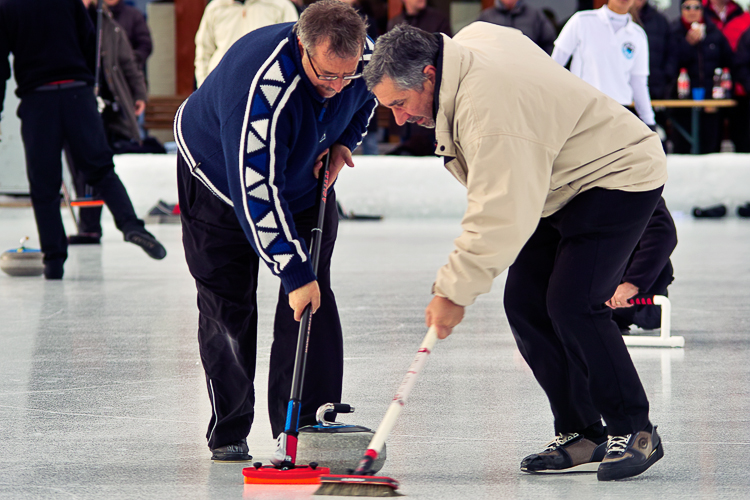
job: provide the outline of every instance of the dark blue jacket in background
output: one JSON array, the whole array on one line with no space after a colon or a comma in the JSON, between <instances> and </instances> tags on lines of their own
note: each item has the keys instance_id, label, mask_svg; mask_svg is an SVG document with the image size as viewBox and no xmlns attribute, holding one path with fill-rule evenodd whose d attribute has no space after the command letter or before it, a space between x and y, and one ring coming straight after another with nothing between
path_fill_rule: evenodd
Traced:
<instances>
[{"instance_id":1,"label":"dark blue jacket in background","mask_svg":"<svg viewBox=\"0 0 750 500\"><path fill-rule=\"evenodd\" d=\"M377 103L360 77L332 98L326 99L320 96L304 72L293 23L284 23L258 29L246 35L234 44L196 92L183 103L175 118L175 138L180 152L197 178L222 200L232 206L252 246L274 274L280 277L287 293L315 279L306 245L296 232L291 215L315 206L317 182L313 175L314 160L327 148L338 142L353 151L361 142ZM372 41L367 39L364 58L367 62L372 52Z\"/></svg>"},{"instance_id":2,"label":"dark blue jacket in background","mask_svg":"<svg viewBox=\"0 0 750 500\"><path fill-rule=\"evenodd\" d=\"M686 68L691 81L691 88L702 87L706 89L706 98L710 98L713 82L714 70L718 67L722 68L727 67L731 69L733 61L733 53L727 39L711 20L705 19L706 29L706 37L693 47L684 39L688 31L683 24L680 17L672 23L668 73L675 83L681 68ZM676 84L671 90L672 96L676 96Z\"/></svg>"},{"instance_id":3,"label":"dark blue jacket in background","mask_svg":"<svg viewBox=\"0 0 750 500\"><path fill-rule=\"evenodd\" d=\"M648 81L651 99L668 99L671 88L671 80L666 73L667 60L669 52L670 28L669 22L666 17L648 3L645 3L639 14L643 28L647 35L649 47L649 76Z\"/></svg>"}]
</instances>

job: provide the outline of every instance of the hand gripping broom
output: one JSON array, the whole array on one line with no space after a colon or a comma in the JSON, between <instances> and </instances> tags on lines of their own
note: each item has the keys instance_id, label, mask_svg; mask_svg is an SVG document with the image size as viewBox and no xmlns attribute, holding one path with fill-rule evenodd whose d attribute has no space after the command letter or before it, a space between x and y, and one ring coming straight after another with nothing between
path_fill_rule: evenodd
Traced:
<instances>
[{"instance_id":1,"label":"hand gripping broom","mask_svg":"<svg viewBox=\"0 0 750 500\"><path fill-rule=\"evenodd\" d=\"M400 413L418 376L437 340L437 335L435 327L430 327L422 343L384 417L362 458L356 468L349 475L321 475L321 485L314 495L349 496L376 496L383 497L400 495L395 491L400 483L390 477L380 476L374 476L371 470L372 464L378 456Z\"/></svg>"}]
</instances>

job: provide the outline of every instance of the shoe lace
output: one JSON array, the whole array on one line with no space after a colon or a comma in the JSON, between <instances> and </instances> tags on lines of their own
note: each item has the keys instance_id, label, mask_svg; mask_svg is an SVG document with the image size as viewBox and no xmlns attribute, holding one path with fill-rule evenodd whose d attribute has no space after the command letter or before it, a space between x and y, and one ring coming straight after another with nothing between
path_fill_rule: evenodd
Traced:
<instances>
[{"instance_id":1,"label":"shoe lace","mask_svg":"<svg viewBox=\"0 0 750 500\"><path fill-rule=\"evenodd\" d=\"M579 435L578 433L559 433L554 440L547 444L544 452L552 451L564 445Z\"/></svg>"},{"instance_id":2,"label":"shoe lace","mask_svg":"<svg viewBox=\"0 0 750 500\"><path fill-rule=\"evenodd\" d=\"M626 450L631 434L623 436L609 436L607 446L607 453L617 453L621 454Z\"/></svg>"}]
</instances>

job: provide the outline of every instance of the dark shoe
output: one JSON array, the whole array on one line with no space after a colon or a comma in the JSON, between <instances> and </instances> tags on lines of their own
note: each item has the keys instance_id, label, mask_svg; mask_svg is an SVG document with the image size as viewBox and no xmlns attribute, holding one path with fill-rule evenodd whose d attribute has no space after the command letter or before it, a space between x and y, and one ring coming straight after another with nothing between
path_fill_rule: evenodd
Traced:
<instances>
[{"instance_id":1,"label":"dark shoe","mask_svg":"<svg viewBox=\"0 0 750 500\"><path fill-rule=\"evenodd\" d=\"M212 460L220 462L243 462L252 460L252 456L249 455L249 449L245 439L223 446L212 449Z\"/></svg>"},{"instance_id":2,"label":"dark shoe","mask_svg":"<svg viewBox=\"0 0 750 500\"><path fill-rule=\"evenodd\" d=\"M153 235L143 229L138 230L133 230L124 234L124 240L135 244L139 246L151 257L158 260L163 259L166 255L166 250Z\"/></svg>"},{"instance_id":3,"label":"dark shoe","mask_svg":"<svg viewBox=\"0 0 750 500\"><path fill-rule=\"evenodd\" d=\"M609 436L607 444L607 452L597 472L598 481L606 481L627 478L641 474L657 461L663 457L664 453L660 438L656 430L656 426L653 426L652 432L644 431L623 436Z\"/></svg>"},{"instance_id":4,"label":"dark shoe","mask_svg":"<svg viewBox=\"0 0 750 500\"><path fill-rule=\"evenodd\" d=\"M100 244L101 237L101 233L81 233L77 234L68 236L68 245L93 244Z\"/></svg>"},{"instance_id":5,"label":"dark shoe","mask_svg":"<svg viewBox=\"0 0 750 500\"><path fill-rule=\"evenodd\" d=\"M64 260L59 259L55 259L44 262L44 275L46 279L51 280L60 280L63 278L64 270Z\"/></svg>"},{"instance_id":6,"label":"dark shoe","mask_svg":"<svg viewBox=\"0 0 750 500\"><path fill-rule=\"evenodd\" d=\"M722 204L718 205L705 208L701 208L697 207L693 209L693 213L694 217L699 218L720 218L725 216L727 212L726 206Z\"/></svg>"},{"instance_id":7,"label":"dark shoe","mask_svg":"<svg viewBox=\"0 0 750 500\"><path fill-rule=\"evenodd\" d=\"M750 217L750 202L749 202L742 205L737 208L737 214L739 217L748 218Z\"/></svg>"},{"instance_id":8,"label":"dark shoe","mask_svg":"<svg viewBox=\"0 0 750 500\"><path fill-rule=\"evenodd\" d=\"M578 433L560 434L540 453L527 456L521 463L521 471L531 473L558 473L591 472L597 471L606 452L606 443L597 444Z\"/></svg>"}]
</instances>

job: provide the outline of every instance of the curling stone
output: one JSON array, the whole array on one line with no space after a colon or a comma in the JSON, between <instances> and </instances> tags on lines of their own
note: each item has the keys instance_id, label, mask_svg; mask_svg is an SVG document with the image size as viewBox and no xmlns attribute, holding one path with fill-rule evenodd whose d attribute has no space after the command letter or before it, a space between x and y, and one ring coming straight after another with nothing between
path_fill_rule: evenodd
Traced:
<instances>
[{"instance_id":1,"label":"curling stone","mask_svg":"<svg viewBox=\"0 0 750 500\"><path fill-rule=\"evenodd\" d=\"M0 256L0 269L11 276L38 276L42 274L44 269L43 262L43 255L41 251L37 249L27 249L24 244L29 237L21 238L21 247L3 252Z\"/></svg>"},{"instance_id":2,"label":"curling stone","mask_svg":"<svg viewBox=\"0 0 750 500\"><path fill-rule=\"evenodd\" d=\"M351 469L355 468L367 449L374 432L368 428L361 426L332 422L327 419L327 414L338 413L354 413L354 408L349 405L328 403L320 407L316 413L317 425L299 428L296 463L302 464L316 462L326 467L330 468L331 474L346 474ZM372 471L377 472L382 468L386 457L386 450L384 445L382 452L373 464Z\"/></svg>"}]
</instances>

